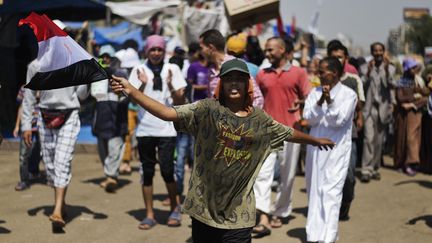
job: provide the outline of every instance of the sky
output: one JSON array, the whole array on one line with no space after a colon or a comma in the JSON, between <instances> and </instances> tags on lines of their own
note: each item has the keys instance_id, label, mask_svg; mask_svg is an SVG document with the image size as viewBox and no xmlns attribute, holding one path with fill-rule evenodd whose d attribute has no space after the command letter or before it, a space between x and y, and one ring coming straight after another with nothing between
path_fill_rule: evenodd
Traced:
<instances>
[{"instance_id":1,"label":"sky","mask_svg":"<svg viewBox=\"0 0 432 243\"><path fill-rule=\"evenodd\" d=\"M390 29L396 28L403 23L403 10L405 7L418 8L428 8L432 15L432 0L321 0L322 2L318 24L319 34L324 36L328 40L336 38L338 33L342 33L352 38L354 46L361 46L364 50L368 50L371 43L377 41L387 43L388 34ZM280 0L280 8L283 20L285 24L290 24L292 16L295 15L298 26L306 30L318 5L318 0Z\"/></svg>"}]
</instances>

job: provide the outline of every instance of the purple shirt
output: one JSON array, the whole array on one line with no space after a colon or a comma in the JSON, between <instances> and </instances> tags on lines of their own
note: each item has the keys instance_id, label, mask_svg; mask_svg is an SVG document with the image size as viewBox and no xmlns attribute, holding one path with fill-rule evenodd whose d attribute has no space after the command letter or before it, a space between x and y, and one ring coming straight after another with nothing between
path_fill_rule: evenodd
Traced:
<instances>
[{"instance_id":1,"label":"purple shirt","mask_svg":"<svg viewBox=\"0 0 432 243\"><path fill-rule=\"evenodd\" d=\"M187 72L187 82L192 81L193 86L194 85L204 85L208 86L209 78L209 68L205 66L203 66L199 61L195 61L197 62L192 63L189 68ZM204 99L208 97L208 90L193 90L192 99L193 102L199 100Z\"/></svg>"}]
</instances>

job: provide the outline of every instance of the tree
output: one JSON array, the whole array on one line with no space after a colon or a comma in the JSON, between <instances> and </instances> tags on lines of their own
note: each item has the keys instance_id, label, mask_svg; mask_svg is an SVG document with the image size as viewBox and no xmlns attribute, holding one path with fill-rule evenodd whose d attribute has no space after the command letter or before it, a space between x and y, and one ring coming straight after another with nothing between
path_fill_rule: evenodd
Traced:
<instances>
[{"instance_id":1,"label":"tree","mask_svg":"<svg viewBox=\"0 0 432 243\"><path fill-rule=\"evenodd\" d=\"M422 18L414 21L411 25L411 27L407 33L407 39L408 43L413 44L415 52L424 55L424 51L426 46L432 46L432 17L430 16L423 16Z\"/></svg>"}]
</instances>

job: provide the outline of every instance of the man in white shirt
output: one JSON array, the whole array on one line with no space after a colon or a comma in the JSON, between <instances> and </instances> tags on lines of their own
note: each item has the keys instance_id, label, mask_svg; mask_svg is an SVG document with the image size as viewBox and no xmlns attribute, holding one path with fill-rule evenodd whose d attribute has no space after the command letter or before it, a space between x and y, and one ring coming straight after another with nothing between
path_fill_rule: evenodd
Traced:
<instances>
[{"instance_id":1,"label":"man in white shirt","mask_svg":"<svg viewBox=\"0 0 432 243\"><path fill-rule=\"evenodd\" d=\"M354 114L357 102L357 96L355 92L341 83L339 81L343 73L343 66L337 58L333 57L327 57L320 62L319 69L319 73L321 81L321 86L313 90L306 99L303 115L311 127L310 135L315 136L322 136L329 137L336 145L333 150L320 150L307 145L306 162L306 179L308 196L309 200L307 221L306 225L307 241L316 242L335 242L338 237L338 227L339 213L342 197L342 192L349 166L351 147L352 127Z\"/></svg>"},{"instance_id":2,"label":"man in white shirt","mask_svg":"<svg viewBox=\"0 0 432 243\"><path fill-rule=\"evenodd\" d=\"M180 226L181 217L179 206L179 197L176 191L176 183L174 179L174 152L176 144L176 138L177 134L172 122L164 121L154 116L142 108L139 108L138 117L139 123L137 127L136 134L138 142L138 149L141 163L142 187L143 195L146 208L146 216L138 228L146 230L152 228L156 223L153 208L153 177L155 173L155 164L159 162L162 176L166 184L171 204L171 212L167 224L169 226ZM177 65L164 62L166 43L162 36L152 35L147 38L147 44L145 49L148 59L144 64L134 67L129 78L131 84L148 96L166 105L178 105L184 103L184 90L187 85L181 71ZM156 160L156 151L158 155Z\"/></svg>"}]
</instances>

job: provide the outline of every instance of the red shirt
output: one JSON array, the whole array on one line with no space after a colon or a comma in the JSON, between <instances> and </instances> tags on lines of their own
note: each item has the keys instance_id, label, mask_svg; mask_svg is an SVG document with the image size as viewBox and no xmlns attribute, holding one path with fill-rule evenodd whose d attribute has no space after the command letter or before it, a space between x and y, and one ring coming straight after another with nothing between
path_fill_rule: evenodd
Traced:
<instances>
[{"instance_id":1,"label":"red shirt","mask_svg":"<svg viewBox=\"0 0 432 243\"><path fill-rule=\"evenodd\" d=\"M344 72L355 74L359 75L358 74L358 72L356 68L352 65L347 62L346 62L344 66Z\"/></svg>"},{"instance_id":2,"label":"red shirt","mask_svg":"<svg viewBox=\"0 0 432 243\"><path fill-rule=\"evenodd\" d=\"M256 80L264 96L264 110L277 121L288 126L293 127L294 123L300 120L301 115L299 110L290 113L287 109L295 107L294 103L296 99L301 100L305 99L311 89L311 85L308 80L306 71L301 68L289 65L286 65L280 74L276 73L275 69L269 68L261 70L257 75Z\"/></svg>"}]
</instances>

